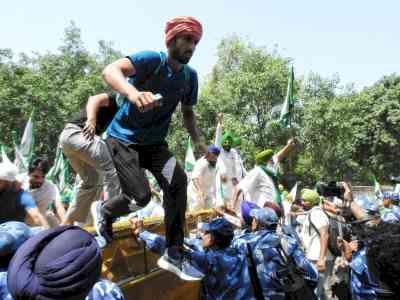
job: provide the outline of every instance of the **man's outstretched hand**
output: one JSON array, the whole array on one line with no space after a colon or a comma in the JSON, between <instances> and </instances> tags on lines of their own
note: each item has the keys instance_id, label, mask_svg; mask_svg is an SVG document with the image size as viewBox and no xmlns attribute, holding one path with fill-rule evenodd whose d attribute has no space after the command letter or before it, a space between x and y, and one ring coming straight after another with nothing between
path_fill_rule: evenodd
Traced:
<instances>
[{"instance_id":1,"label":"man's outstretched hand","mask_svg":"<svg viewBox=\"0 0 400 300\"><path fill-rule=\"evenodd\" d=\"M143 227L143 221L137 218L132 218L128 220L131 226L131 229L135 236L137 236L144 230Z\"/></svg>"}]
</instances>

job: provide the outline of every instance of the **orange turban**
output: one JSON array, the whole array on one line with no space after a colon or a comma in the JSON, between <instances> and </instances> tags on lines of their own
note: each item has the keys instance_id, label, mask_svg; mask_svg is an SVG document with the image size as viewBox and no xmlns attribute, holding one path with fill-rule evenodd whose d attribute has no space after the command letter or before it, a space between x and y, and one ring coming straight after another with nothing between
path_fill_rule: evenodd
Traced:
<instances>
[{"instance_id":1,"label":"orange turban","mask_svg":"<svg viewBox=\"0 0 400 300\"><path fill-rule=\"evenodd\" d=\"M191 35L197 42L201 40L202 34L202 26L200 22L192 17L185 16L181 17L177 17L170 20L166 23L165 34L165 40L167 47L171 41L178 35L183 34Z\"/></svg>"}]
</instances>

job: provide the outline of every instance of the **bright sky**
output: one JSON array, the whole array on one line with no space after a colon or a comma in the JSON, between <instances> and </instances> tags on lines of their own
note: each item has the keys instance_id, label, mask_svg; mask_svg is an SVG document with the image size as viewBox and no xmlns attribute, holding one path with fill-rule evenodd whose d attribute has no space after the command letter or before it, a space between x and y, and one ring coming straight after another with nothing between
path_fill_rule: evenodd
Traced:
<instances>
[{"instance_id":1,"label":"bright sky","mask_svg":"<svg viewBox=\"0 0 400 300\"><path fill-rule=\"evenodd\" d=\"M375 1L371 0L340 0L332 1L310 0L301 1L277 0L249 0L245 1L211 0L194 1L186 0L147 1L131 0L96 1L90 0L40 0L34 1L10 0L1 2L0 19L0 48L10 48L17 53L53 51L60 45L65 27L73 20L82 31L85 47L96 52L98 40L102 39L115 42L114 46L125 54L144 49L164 50L163 30L165 22L172 17L180 15L191 15L196 17L203 23L204 35L191 62L192 66L197 69L200 76L208 74L216 60L216 47L221 38L233 33L250 39L254 44L272 49L276 43L282 56L293 57L295 70L297 76L313 71L327 78L337 72L343 83L354 82L358 88L372 84L383 76L399 71L400 67L400 1L396 0Z\"/></svg>"}]
</instances>

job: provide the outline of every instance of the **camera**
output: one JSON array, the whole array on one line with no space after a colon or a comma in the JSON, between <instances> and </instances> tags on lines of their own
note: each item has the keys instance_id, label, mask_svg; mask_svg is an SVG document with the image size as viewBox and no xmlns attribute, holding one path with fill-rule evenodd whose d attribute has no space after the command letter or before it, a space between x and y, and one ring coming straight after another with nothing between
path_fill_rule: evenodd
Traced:
<instances>
[{"instance_id":1,"label":"camera","mask_svg":"<svg viewBox=\"0 0 400 300\"><path fill-rule=\"evenodd\" d=\"M320 182L316 184L316 189L319 195L320 195L324 197L335 197L343 199L343 196L345 191L343 186L335 181L331 181L328 183Z\"/></svg>"},{"instance_id":2,"label":"camera","mask_svg":"<svg viewBox=\"0 0 400 300\"><path fill-rule=\"evenodd\" d=\"M390 179L390 181L394 184L400 184L400 176L391 176Z\"/></svg>"}]
</instances>

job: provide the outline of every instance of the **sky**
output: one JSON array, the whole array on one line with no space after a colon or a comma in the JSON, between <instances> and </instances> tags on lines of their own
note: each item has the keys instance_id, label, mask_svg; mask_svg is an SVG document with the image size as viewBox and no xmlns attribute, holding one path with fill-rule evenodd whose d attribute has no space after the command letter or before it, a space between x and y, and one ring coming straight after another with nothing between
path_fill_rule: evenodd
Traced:
<instances>
[{"instance_id":1,"label":"sky","mask_svg":"<svg viewBox=\"0 0 400 300\"><path fill-rule=\"evenodd\" d=\"M396 0L375 1L371 0L338 0L334 1L308 0L299 1L279 0L253 0L241 1L214 0L190 1L175 0L161 1L115 0L111 1L77 0L59 1L42 0L30 1L15 0L2 2L0 13L0 48L11 48L14 53L25 53L55 51L62 43L64 30L72 19L81 30L85 47L91 51L96 52L98 40L114 41L114 47L127 55L138 50L164 50L164 27L167 20L175 16L190 15L199 19L203 23L204 35L190 64L203 77L209 73L216 61L216 48L221 39L233 34L246 38L257 46L262 46L272 50L277 46L279 52L283 57L292 57L296 76L308 75L311 70L325 77L331 77L337 73L343 84L354 83L357 89L373 84L383 76L400 72L400 1Z\"/></svg>"}]
</instances>

